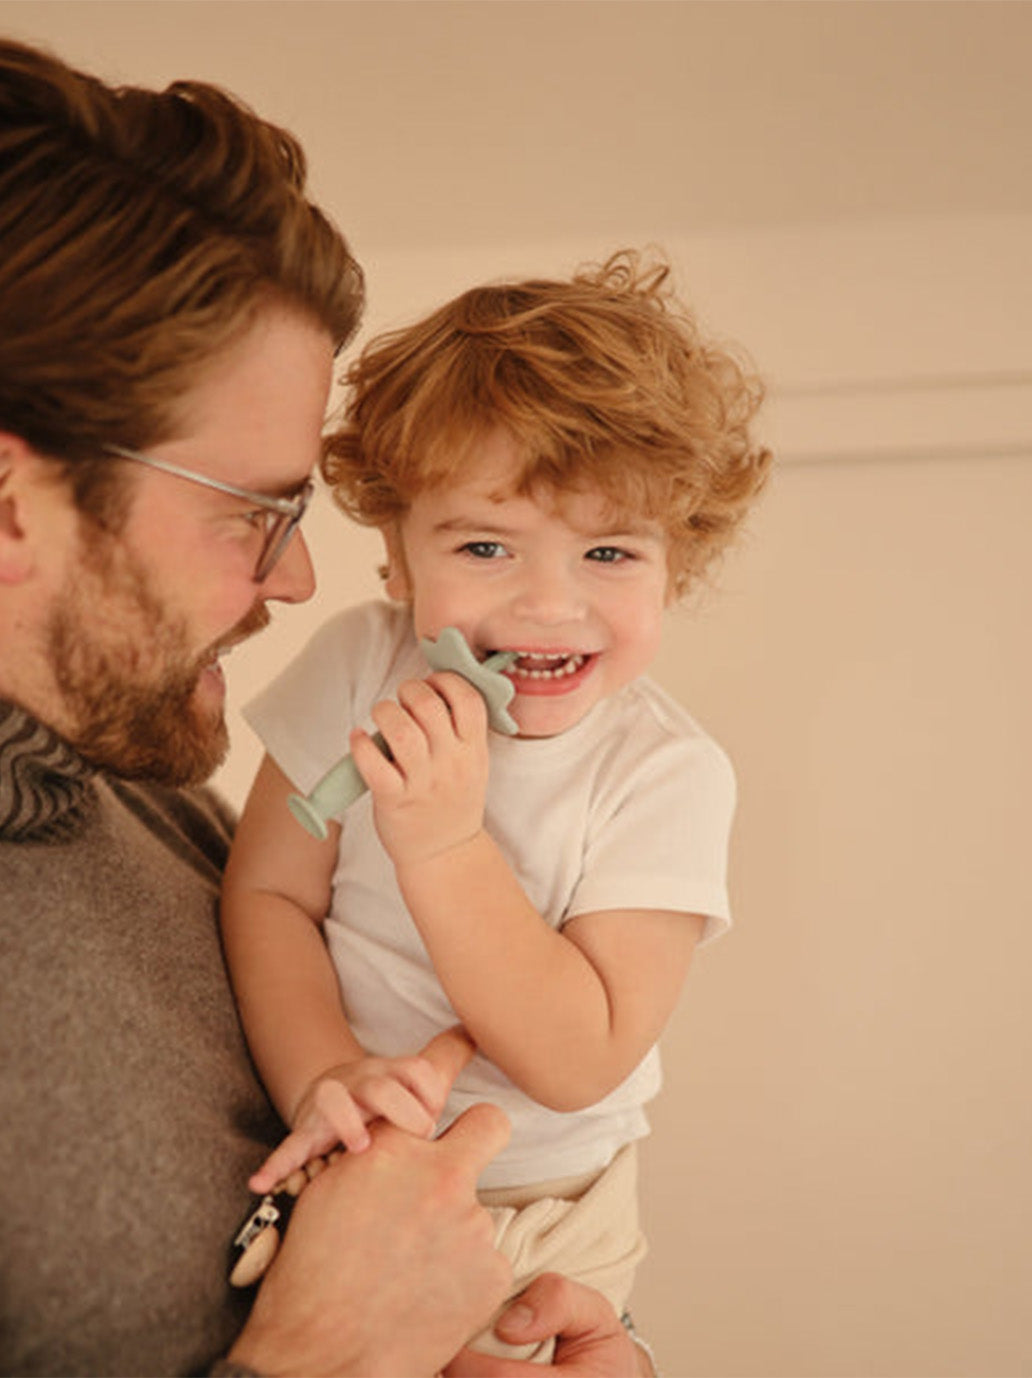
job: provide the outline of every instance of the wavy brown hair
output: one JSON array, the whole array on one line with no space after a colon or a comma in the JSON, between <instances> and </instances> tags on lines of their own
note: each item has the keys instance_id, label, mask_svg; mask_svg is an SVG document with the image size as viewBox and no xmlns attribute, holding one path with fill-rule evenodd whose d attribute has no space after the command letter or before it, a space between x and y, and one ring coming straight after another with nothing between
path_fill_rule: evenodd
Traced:
<instances>
[{"instance_id":1,"label":"wavy brown hair","mask_svg":"<svg viewBox=\"0 0 1032 1378\"><path fill-rule=\"evenodd\" d=\"M113 87L36 48L0 40L0 428L19 435L43 455L62 461L81 507L90 512L114 478L112 461L97 458L107 442L143 449L174 433L177 404L212 359L244 334L261 307L277 300L325 328L339 349L355 331L363 304L363 275L337 228L305 197L306 167L301 147L290 134L262 120L237 98L209 84L179 80L160 93L131 86Z\"/></svg>"},{"instance_id":2,"label":"wavy brown hair","mask_svg":"<svg viewBox=\"0 0 1032 1378\"><path fill-rule=\"evenodd\" d=\"M534 280L481 287L468 291L411 327L371 340L349 371L345 422L326 441L322 469L340 507L361 524L384 527L399 519L420 490L464 476L471 446L497 426L515 438L523 461L516 492L600 490L617 507L661 522L667 534L671 591L682 595L727 543L766 479L771 455L750 438L749 428L763 393L757 377L729 349L708 341L671 289L669 265L626 249L564 281Z\"/></svg>"}]
</instances>

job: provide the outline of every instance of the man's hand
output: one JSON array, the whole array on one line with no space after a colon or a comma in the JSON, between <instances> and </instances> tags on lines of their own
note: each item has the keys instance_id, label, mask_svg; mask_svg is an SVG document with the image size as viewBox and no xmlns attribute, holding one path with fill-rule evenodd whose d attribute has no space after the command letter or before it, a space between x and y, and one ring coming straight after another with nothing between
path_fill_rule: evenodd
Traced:
<instances>
[{"instance_id":1,"label":"man's hand","mask_svg":"<svg viewBox=\"0 0 1032 1378\"><path fill-rule=\"evenodd\" d=\"M514 1300L496 1324L495 1333L503 1340L513 1344L526 1344L556 1335L557 1341L551 1368L579 1378L646 1378L654 1372L645 1352L631 1341L610 1303L599 1292L553 1273L540 1275ZM445 1378L531 1378L548 1370L537 1364L488 1356L464 1348L444 1369Z\"/></svg>"},{"instance_id":2,"label":"man's hand","mask_svg":"<svg viewBox=\"0 0 1032 1378\"><path fill-rule=\"evenodd\" d=\"M490 1216L476 1202L473 1188L484 1166L504 1147L510 1130L502 1112L481 1104L464 1113L440 1139L429 1143L383 1122L371 1126L372 1143L366 1153L347 1155L321 1173L298 1198L284 1242L260 1288L251 1316L228 1357L265 1374L337 1375L370 1378L431 1378L470 1335L485 1325L511 1287L511 1269L494 1247ZM462 1034L452 1030L434 1040L423 1052L449 1085L471 1054L471 1044Z\"/></svg>"}]
</instances>

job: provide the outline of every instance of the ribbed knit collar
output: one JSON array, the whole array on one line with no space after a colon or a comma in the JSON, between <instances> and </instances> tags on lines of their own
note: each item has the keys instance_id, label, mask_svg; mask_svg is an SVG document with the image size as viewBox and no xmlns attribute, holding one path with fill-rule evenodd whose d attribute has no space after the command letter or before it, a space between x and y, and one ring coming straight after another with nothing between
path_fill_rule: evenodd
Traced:
<instances>
[{"instance_id":1,"label":"ribbed knit collar","mask_svg":"<svg viewBox=\"0 0 1032 1378\"><path fill-rule=\"evenodd\" d=\"M89 819L96 797L93 781L95 770L55 733L16 705L0 699L0 839L8 841L59 841L73 836Z\"/></svg>"}]
</instances>

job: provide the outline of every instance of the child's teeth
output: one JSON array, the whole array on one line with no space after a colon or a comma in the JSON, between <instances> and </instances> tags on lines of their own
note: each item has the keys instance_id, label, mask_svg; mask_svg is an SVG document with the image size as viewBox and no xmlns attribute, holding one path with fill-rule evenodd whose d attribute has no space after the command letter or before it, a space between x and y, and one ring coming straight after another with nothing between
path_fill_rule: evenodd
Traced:
<instances>
[{"instance_id":1,"label":"child's teeth","mask_svg":"<svg viewBox=\"0 0 1032 1378\"><path fill-rule=\"evenodd\" d=\"M512 668L513 672L521 676L536 679L554 679L574 674L584 664L585 658L582 654L559 657L527 653L522 655L519 660Z\"/></svg>"}]
</instances>

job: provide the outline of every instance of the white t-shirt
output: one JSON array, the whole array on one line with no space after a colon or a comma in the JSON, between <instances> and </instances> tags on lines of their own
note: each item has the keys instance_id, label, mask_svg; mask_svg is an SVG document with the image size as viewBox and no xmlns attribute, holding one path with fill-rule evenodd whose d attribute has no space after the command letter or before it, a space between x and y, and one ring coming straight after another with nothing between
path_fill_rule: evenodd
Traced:
<instances>
[{"instance_id":1,"label":"white t-shirt","mask_svg":"<svg viewBox=\"0 0 1032 1378\"><path fill-rule=\"evenodd\" d=\"M552 738L523 740L492 733L485 824L544 920L558 930L574 915L610 909L659 909L706 915L705 942L729 925L725 873L736 786L728 758L673 700L645 677L600 703L572 730ZM370 1054L409 1055L457 1020L403 902L390 860L375 832L368 792L347 810L324 931L353 1033ZM345 752L352 726L369 727L371 706L395 695L400 682L430 672L413 634L409 610L378 601L339 613L319 630L296 660L244 710L268 752L299 791L306 793ZM578 1113L555 1113L531 1100L479 1053L460 1076L448 1104L445 1123L478 1100L500 1104L514 1125L510 1144L481 1177L481 1187L514 1186L603 1169L621 1146L649 1133L643 1106L660 1088L659 1056L654 1047L630 1076L599 1103ZM299 826L285 813L284 828Z\"/></svg>"}]
</instances>

